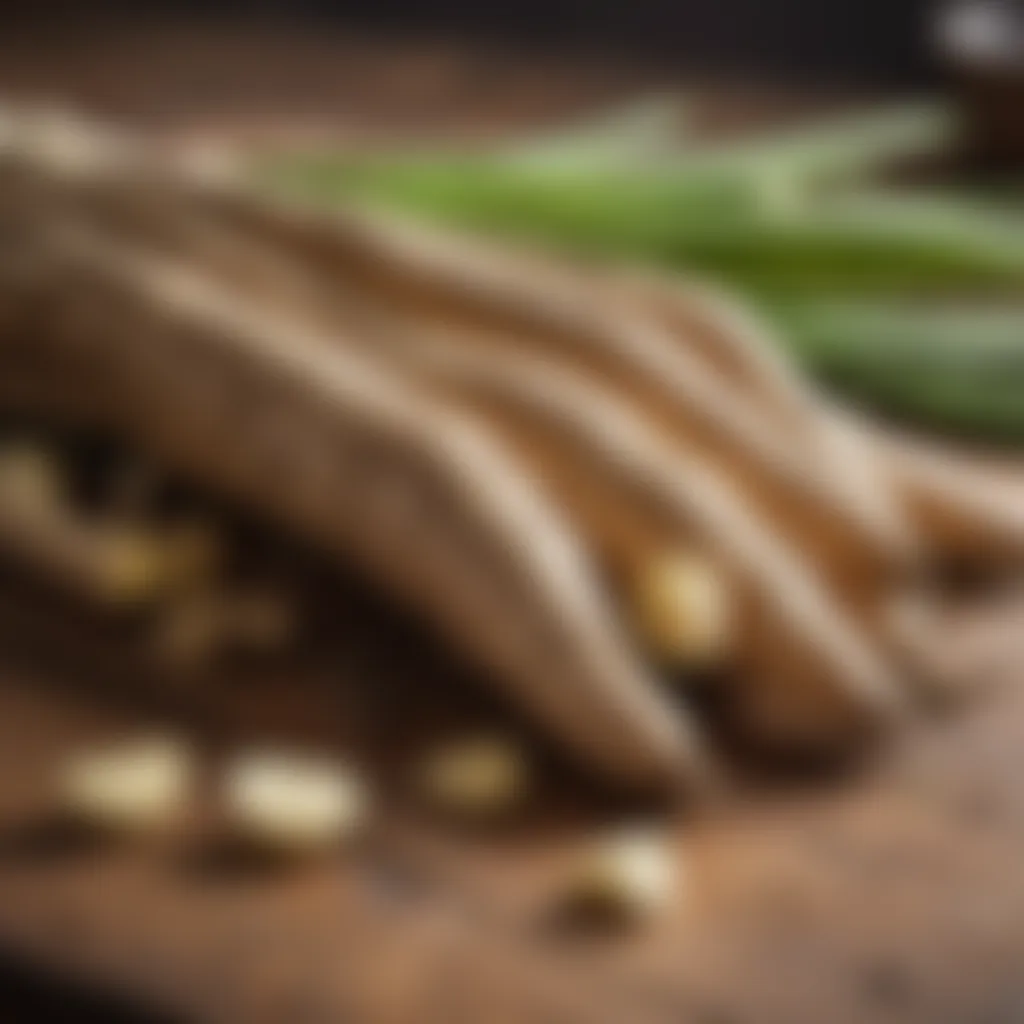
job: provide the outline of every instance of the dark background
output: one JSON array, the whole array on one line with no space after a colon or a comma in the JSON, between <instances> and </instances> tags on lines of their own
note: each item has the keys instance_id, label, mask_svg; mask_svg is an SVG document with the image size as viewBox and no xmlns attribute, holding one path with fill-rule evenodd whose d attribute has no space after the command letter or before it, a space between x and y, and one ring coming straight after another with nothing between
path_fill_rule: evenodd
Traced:
<instances>
[{"instance_id":1,"label":"dark background","mask_svg":"<svg viewBox=\"0 0 1024 1024\"><path fill-rule=\"evenodd\" d=\"M14 0L4 5L5 17L43 29L66 31L108 17L139 19L150 17L227 21L280 20L317 26L356 27L432 35L458 34L555 49L598 48L685 64L687 70L758 73L794 79L805 77L911 83L927 81L933 74L927 46L929 15L939 5L933 0L519 0L500 2L473 0L225 0L118 4Z\"/></svg>"}]
</instances>

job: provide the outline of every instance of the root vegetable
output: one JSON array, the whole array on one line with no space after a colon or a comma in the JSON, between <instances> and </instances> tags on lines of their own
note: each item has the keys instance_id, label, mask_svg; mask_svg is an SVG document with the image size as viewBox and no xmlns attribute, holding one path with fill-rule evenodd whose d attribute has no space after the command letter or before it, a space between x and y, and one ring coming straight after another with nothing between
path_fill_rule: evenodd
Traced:
<instances>
[{"instance_id":1,"label":"root vegetable","mask_svg":"<svg viewBox=\"0 0 1024 1024\"><path fill-rule=\"evenodd\" d=\"M89 826L121 833L143 833L166 826L182 811L188 797L192 773L192 755L181 741L159 737L132 741L110 747L83 751L73 756L63 768L59 797L61 808L74 819Z\"/></svg>"},{"instance_id":2,"label":"root vegetable","mask_svg":"<svg viewBox=\"0 0 1024 1024\"><path fill-rule=\"evenodd\" d=\"M395 593L425 613L467 654L482 661L524 706L582 757L624 782L642 786L673 784L704 776L703 757L689 727L663 703L602 598L584 549L556 509L486 429L450 411L356 352L265 311L248 309L230 293L182 267L100 239L85 230L63 230L52 239L52 300L59 304L67 281L90 296L91 318L64 322L49 341L89 355L104 381L104 398L118 429L176 469L258 506L336 556L357 561ZM384 498L398 482L419 509L415 531L394 522ZM465 574L467 544L474 548L479 571Z\"/></svg>"},{"instance_id":3,"label":"root vegetable","mask_svg":"<svg viewBox=\"0 0 1024 1024\"><path fill-rule=\"evenodd\" d=\"M433 806L465 818L490 820L509 812L521 804L529 789L529 767L525 753L519 746L504 738L483 736L455 741L432 752L417 769L418 790Z\"/></svg>"},{"instance_id":4,"label":"root vegetable","mask_svg":"<svg viewBox=\"0 0 1024 1024\"><path fill-rule=\"evenodd\" d=\"M227 768L221 793L224 810L229 826L240 839L268 852L295 855L321 853L356 837L366 824L369 811L369 798L362 780L347 767L302 756L272 751L253 751L238 756Z\"/></svg>"},{"instance_id":5,"label":"root vegetable","mask_svg":"<svg viewBox=\"0 0 1024 1024\"><path fill-rule=\"evenodd\" d=\"M633 828L619 831L598 839L582 854L571 870L563 897L565 910L590 914L625 923L635 923L648 920L667 907L677 896L679 881L678 863L663 837L652 831Z\"/></svg>"}]
</instances>

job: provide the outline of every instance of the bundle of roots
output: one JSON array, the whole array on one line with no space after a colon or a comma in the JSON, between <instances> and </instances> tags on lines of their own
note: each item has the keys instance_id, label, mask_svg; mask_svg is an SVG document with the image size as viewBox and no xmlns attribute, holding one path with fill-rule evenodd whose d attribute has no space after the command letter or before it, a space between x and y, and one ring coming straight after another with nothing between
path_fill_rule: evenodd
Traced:
<instances>
[{"instance_id":1,"label":"bundle of roots","mask_svg":"<svg viewBox=\"0 0 1024 1024\"><path fill-rule=\"evenodd\" d=\"M700 790L718 776L715 743L687 688L717 688L733 733L764 749L836 751L860 747L945 683L930 657L934 570L950 563L999 570L1024 556L1024 504L981 471L892 439L822 399L735 301L702 284L606 265L575 265L546 254L506 249L354 209L328 215L271 200L235 182L212 179L91 124L12 115L0 127L0 408L78 429L106 431L162 465L297 535L332 563L357 566L386 593L421 616L567 752L606 779L643 788ZM172 591L175 574L151 554L69 526L24 464L20 482L0 472L0 545L91 598Z\"/></svg>"}]
</instances>

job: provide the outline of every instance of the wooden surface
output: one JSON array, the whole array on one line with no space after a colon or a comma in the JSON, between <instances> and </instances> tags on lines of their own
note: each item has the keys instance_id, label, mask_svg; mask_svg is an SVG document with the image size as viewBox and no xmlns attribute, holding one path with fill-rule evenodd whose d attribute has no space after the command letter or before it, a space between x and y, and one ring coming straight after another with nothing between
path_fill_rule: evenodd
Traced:
<instances>
[{"instance_id":1,"label":"wooden surface","mask_svg":"<svg viewBox=\"0 0 1024 1024\"><path fill-rule=\"evenodd\" d=\"M281 24L254 16L243 22L210 23L200 29L184 24L83 24L54 20L44 31L38 26L28 38L13 30L0 36L0 96L4 100L67 105L140 128L179 137L266 141L427 137L490 138L566 123L628 101L674 93L684 98L688 131L726 132L878 96L868 85L817 84L813 90L789 84L712 79L674 63L630 60L609 52L528 48L511 40L473 44L436 35L356 34L323 23L311 28L293 22Z\"/></svg>"},{"instance_id":2,"label":"wooden surface","mask_svg":"<svg viewBox=\"0 0 1024 1024\"><path fill-rule=\"evenodd\" d=\"M968 1024L1020 1020L1024 1009L1024 676L1011 665L987 673L988 693L945 714L929 716L854 777L781 784L673 828L686 884L662 920L633 934L565 933L548 927L543 910L573 844L613 811L548 769L529 813L498 835L468 835L419 813L401 789L395 751L433 728L414 709L388 712L396 733L383 729L357 753L345 730L362 714L372 675L324 680L315 666L298 667L286 678L233 681L248 687L154 702L147 694L145 674L86 624L55 625L52 615L20 592L3 607L0 700L0 945L61 978L85 980L184 1019L238 1021L476 1022L480 1021L739 1022L802 1024L887 1021ZM256 735L274 739L310 738L355 760L381 778L378 813L366 842L317 864L291 868L241 860L226 842L211 785L190 816L165 837L134 843L87 842L55 827L50 817L53 772L76 745L166 723L185 709L214 778L218 759ZM1012 601L979 619L1012 640L1022 631L1024 611ZM336 641L369 650L365 617L351 636L341 607Z\"/></svg>"}]
</instances>

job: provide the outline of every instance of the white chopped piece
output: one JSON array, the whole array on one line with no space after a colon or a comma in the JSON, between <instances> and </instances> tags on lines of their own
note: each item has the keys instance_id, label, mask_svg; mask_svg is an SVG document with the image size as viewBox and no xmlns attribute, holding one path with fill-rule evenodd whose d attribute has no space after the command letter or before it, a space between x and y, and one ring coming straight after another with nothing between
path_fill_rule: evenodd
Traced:
<instances>
[{"instance_id":1,"label":"white chopped piece","mask_svg":"<svg viewBox=\"0 0 1024 1024\"><path fill-rule=\"evenodd\" d=\"M361 779L349 769L330 762L273 751L256 751L239 756L228 768L223 787L224 809L231 825L242 839L270 851L289 853L309 853L321 851L354 836L365 822L368 808L368 798Z\"/></svg>"},{"instance_id":2,"label":"white chopped piece","mask_svg":"<svg viewBox=\"0 0 1024 1024\"><path fill-rule=\"evenodd\" d=\"M474 737L437 750L429 756L420 769L419 788L432 803L446 810L473 817L492 817L507 811L521 802L528 788L529 774L527 759L521 747L506 738L498 737Z\"/></svg>"},{"instance_id":3,"label":"white chopped piece","mask_svg":"<svg viewBox=\"0 0 1024 1024\"><path fill-rule=\"evenodd\" d=\"M680 666L712 666L726 657L733 639L734 611L731 593L722 574L711 561L695 553L677 552L652 560L645 565L635 581L634 596L634 618L643 638L656 655Z\"/></svg>"},{"instance_id":4,"label":"white chopped piece","mask_svg":"<svg viewBox=\"0 0 1024 1024\"><path fill-rule=\"evenodd\" d=\"M63 809L79 822L100 828L126 832L143 832L166 824L182 809L188 797L193 771L193 760L190 750L181 742L164 736L131 741L112 746L83 751L73 756L64 767L60 793Z\"/></svg>"},{"instance_id":5,"label":"white chopped piece","mask_svg":"<svg viewBox=\"0 0 1024 1024\"><path fill-rule=\"evenodd\" d=\"M593 910L616 919L631 921L648 919L661 909L674 897L678 881L678 862L667 842L654 831L630 829L602 837L582 854L569 880L565 896L570 907Z\"/></svg>"}]
</instances>

